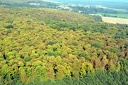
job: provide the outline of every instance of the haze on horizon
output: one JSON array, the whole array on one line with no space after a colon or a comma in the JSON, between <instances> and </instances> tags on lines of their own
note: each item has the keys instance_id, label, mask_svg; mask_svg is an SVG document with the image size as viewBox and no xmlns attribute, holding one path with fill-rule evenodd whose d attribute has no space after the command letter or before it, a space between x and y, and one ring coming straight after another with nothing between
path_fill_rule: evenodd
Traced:
<instances>
[{"instance_id":1,"label":"haze on horizon","mask_svg":"<svg viewBox=\"0 0 128 85\"><path fill-rule=\"evenodd\" d=\"M48 1L52 1L65 2L87 2L100 1L105 1L118 2L128 2L128 0L45 0Z\"/></svg>"},{"instance_id":2,"label":"haze on horizon","mask_svg":"<svg viewBox=\"0 0 128 85\"><path fill-rule=\"evenodd\" d=\"M127 3L128 5L128 0L44 0L47 1L54 1L52 2L56 1L54 2L59 2L67 4L76 4L89 5L100 5L106 7L112 8L123 9L127 9L128 11L128 7Z\"/></svg>"}]
</instances>

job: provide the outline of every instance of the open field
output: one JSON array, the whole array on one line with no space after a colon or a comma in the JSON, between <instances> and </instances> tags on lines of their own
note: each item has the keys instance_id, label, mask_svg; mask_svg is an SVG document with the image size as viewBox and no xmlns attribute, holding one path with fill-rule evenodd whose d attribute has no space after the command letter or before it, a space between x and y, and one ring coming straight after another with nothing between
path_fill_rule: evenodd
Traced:
<instances>
[{"instance_id":1,"label":"open field","mask_svg":"<svg viewBox=\"0 0 128 85\"><path fill-rule=\"evenodd\" d=\"M105 13L97 13L97 14L107 17L112 17L119 18L123 18L128 19L128 14L117 14Z\"/></svg>"},{"instance_id":2,"label":"open field","mask_svg":"<svg viewBox=\"0 0 128 85\"><path fill-rule=\"evenodd\" d=\"M128 18L128 14L108 14L109 16L113 16L114 17L115 16L119 18Z\"/></svg>"},{"instance_id":3,"label":"open field","mask_svg":"<svg viewBox=\"0 0 128 85\"><path fill-rule=\"evenodd\" d=\"M107 17L103 17L102 15L102 20L105 22L117 24L117 23L122 24L128 24L128 19L120 18Z\"/></svg>"}]
</instances>

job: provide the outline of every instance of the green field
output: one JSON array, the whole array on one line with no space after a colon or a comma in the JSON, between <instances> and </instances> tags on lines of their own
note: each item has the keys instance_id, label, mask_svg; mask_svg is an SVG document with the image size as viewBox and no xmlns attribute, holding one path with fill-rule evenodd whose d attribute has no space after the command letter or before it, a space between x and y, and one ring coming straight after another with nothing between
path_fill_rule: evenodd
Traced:
<instances>
[{"instance_id":1,"label":"green field","mask_svg":"<svg viewBox=\"0 0 128 85\"><path fill-rule=\"evenodd\" d=\"M99 13L102 15L107 17L111 17L124 18L128 18L128 14L116 14L104 13Z\"/></svg>"}]
</instances>

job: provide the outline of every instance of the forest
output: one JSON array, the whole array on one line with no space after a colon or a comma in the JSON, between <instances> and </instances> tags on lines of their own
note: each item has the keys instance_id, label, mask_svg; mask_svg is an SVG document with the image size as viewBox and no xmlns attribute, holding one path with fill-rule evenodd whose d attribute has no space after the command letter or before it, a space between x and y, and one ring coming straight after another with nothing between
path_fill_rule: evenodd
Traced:
<instances>
[{"instance_id":1,"label":"forest","mask_svg":"<svg viewBox=\"0 0 128 85\"><path fill-rule=\"evenodd\" d=\"M113 24L102 22L101 17L97 16L82 14L71 12L59 10L44 8L38 8L16 7L0 7L0 85L128 85L128 24Z\"/></svg>"}]
</instances>

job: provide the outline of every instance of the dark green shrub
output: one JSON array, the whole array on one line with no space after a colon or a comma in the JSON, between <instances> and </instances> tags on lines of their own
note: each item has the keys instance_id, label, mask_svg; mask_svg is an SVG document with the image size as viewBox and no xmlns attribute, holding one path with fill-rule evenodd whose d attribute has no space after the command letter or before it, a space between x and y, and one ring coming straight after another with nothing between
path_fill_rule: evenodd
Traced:
<instances>
[{"instance_id":1,"label":"dark green shrub","mask_svg":"<svg viewBox=\"0 0 128 85\"><path fill-rule=\"evenodd\" d=\"M99 43L95 43L91 45L94 47L97 48L102 48L102 47Z\"/></svg>"},{"instance_id":2,"label":"dark green shrub","mask_svg":"<svg viewBox=\"0 0 128 85\"><path fill-rule=\"evenodd\" d=\"M110 48L109 51L115 53L119 52L118 51L118 49L116 48Z\"/></svg>"},{"instance_id":3,"label":"dark green shrub","mask_svg":"<svg viewBox=\"0 0 128 85\"><path fill-rule=\"evenodd\" d=\"M84 59L89 59L89 57L87 53L86 52L82 52L77 56L82 57L86 58Z\"/></svg>"},{"instance_id":4,"label":"dark green shrub","mask_svg":"<svg viewBox=\"0 0 128 85\"><path fill-rule=\"evenodd\" d=\"M126 49L128 47L128 43L125 43L124 46Z\"/></svg>"},{"instance_id":5,"label":"dark green shrub","mask_svg":"<svg viewBox=\"0 0 128 85\"><path fill-rule=\"evenodd\" d=\"M115 35L116 40L118 38L124 39L125 37L126 39L126 34L123 30L119 30Z\"/></svg>"},{"instance_id":6,"label":"dark green shrub","mask_svg":"<svg viewBox=\"0 0 128 85\"><path fill-rule=\"evenodd\" d=\"M8 23L13 23L13 20L9 19L5 22Z\"/></svg>"},{"instance_id":7,"label":"dark green shrub","mask_svg":"<svg viewBox=\"0 0 128 85\"><path fill-rule=\"evenodd\" d=\"M102 22L102 18L100 16L96 15L93 16L93 17L95 21Z\"/></svg>"},{"instance_id":8,"label":"dark green shrub","mask_svg":"<svg viewBox=\"0 0 128 85\"><path fill-rule=\"evenodd\" d=\"M12 25L8 25L4 27L8 29L14 28L14 26Z\"/></svg>"},{"instance_id":9,"label":"dark green shrub","mask_svg":"<svg viewBox=\"0 0 128 85\"><path fill-rule=\"evenodd\" d=\"M52 45L56 43L51 41L46 44L48 45Z\"/></svg>"}]
</instances>

